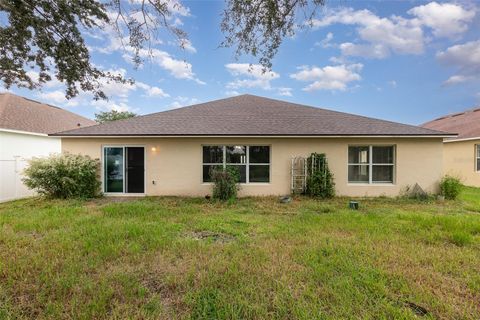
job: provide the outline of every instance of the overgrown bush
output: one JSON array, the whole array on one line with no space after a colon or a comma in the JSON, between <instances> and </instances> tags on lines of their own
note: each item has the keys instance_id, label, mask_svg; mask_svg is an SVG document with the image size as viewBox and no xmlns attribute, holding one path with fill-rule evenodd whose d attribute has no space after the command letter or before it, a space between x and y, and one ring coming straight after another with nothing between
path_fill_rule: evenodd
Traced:
<instances>
[{"instance_id":1,"label":"overgrown bush","mask_svg":"<svg viewBox=\"0 0 480 320\"><path fill-rule=\"evenodd\" d=\"M460 179L456 177L445 175L440 182L441 195L442 194L445 198L446 199L454 200L457 198L461 191L462 185Z\"/></svg>"},{"instance_id":2,"label":"overgrown bush","mask_svg":"<svg viewBox=\"0 0 480 320\"><path fill-rule=\"evenodd\" d=\"M92 159L88 156L76 155L66 153L52 155L46 158L35 158L29 161L29 166L24 172L25 177L23 180L26 186L37 191L38 193L51 198L92 198L100 195L100 182L98 178L99 166L99 161Z\"/></svg>"},{"instance_id":3,"label":"overgrown bush","mask_svg":"<svg viewBox=\"0 0 480 320\"><path fill-rule=\"evenodd\" d=\"M325 154L312 153L307 160L307 175L306 194L313 197L324 198L330 198L334 197L335 193L335 185L333 175L328 166L328 162Z\"/></svg>"},{"instance_id":4,"label":"overgrown bush","mask_svg":"<svg viewBox=\"0 0 480 320\"><path fill-rule=\"evenodd\" d=\"M238 169L236 167L230 166L225 169L221 168L212 169L210 173L211 179L214 184L213 189L212 198L223 201L232 200L237 199L237 192L239 188L238 183L240 176Z\"/></svg>"}]
</instances>

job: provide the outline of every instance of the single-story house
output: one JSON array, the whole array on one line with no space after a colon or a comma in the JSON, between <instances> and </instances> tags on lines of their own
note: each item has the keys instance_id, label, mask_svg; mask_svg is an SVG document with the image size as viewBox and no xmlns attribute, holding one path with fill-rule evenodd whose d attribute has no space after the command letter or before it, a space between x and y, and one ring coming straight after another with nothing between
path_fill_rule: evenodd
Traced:
<instances>
[{"instance_id":1,"label":"single-story house","mask_svg":"<svg viewBox=\"0 0 480 320\"><path fill-rule=\"evenodd\" d=\"M313 152L326 153L335 181L337 195L361 196L398 195L402 188L417 183L426 191L435 192L442 175L443 139L453 136L445 132L276 100L250 95L243 95L176 109L59 133L52 135L62 138L62 150L72 153L78 153L101 159L103 191L108 195L126 195L130 194L204 196L211 192L209 171L212 166L237 166L241 175L241 196L280 195L291 193L291 159L298 156L307 156Z\"/></svg>"},{"instance_id":2,"label":"single-story house","mask_svg":"<svg viewBox=\"0 0 480 320\"><path fill-rule=\"evenodd\" d=\"M443 116L422 125L423 127L438 130L458 133L458 137L453 137L445 138L443 151L444 173L450 175L459 177L465 185L480 187L480 107L462 112Z\"/></svg>"},{"instance_id":3,"label":"single-story house","mask_svg":"<svg viewBox=\"0 0 480 320\"><path fill-rule=\"evenodd\" d=\"M22 183L22 172L28 160L34 157L47 156L51 153L61 153L61 139L57 137L49 137L48 134L96 124L96 122L60 108L28 99L9 93L1 93L0 98L0 201L6 201L33 195L32 191L28 190Z\"/></svg>"}]
</instances>

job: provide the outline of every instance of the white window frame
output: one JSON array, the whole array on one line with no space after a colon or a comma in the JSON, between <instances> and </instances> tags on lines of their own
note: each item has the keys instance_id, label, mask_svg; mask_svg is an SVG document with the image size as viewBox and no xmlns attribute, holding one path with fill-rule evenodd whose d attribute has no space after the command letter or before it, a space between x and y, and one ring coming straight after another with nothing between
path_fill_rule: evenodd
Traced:
<instances>
[{"instance_id":1,"label":"white window frame","mask_svg":"<svg viewBox=\"0 0 480 320\"><path fill-rule=\"evenodd\" d=\"M357 144L353 145L347 145L347 180L348 184L356 185L360 185L364 184L369 185L394 185L396 181L396 145L368 145ZM389 147L393 148L393 163L373 163L373 147ZM348 161L349 157L349 147L368 147L368 163L351 163ZM350 166L368 166L369 170L369 178L368 182L366 181L359 181L357 182L349 180L348 173ZM393 172L392 181L373 181L373 166L393 166Z\"/></svg>"},{"instance_id":2,"label":"white window frame","mask_svg":"<svg viewBox=\"0 0 480 320\"><path fill-rule=\"evenodd\" d=\"M245 173L246 177L245 182L241 182L242 185L249 184L270 184L272 179L271 172L271 162L272 164L271 149L272 149L271 145L265 144L211 144L204 144L201 146L202 156L202 184L210 184L213 182L207 182L203 180L203 167L207 165L214 166L222 166L225 171L227 165L234 166L241 166L245 165L246 167ZM246 146L246 163L226 163L226 147L233 147L236 146ZM269 182L250 182L249 174L250 170L250 165L263 165L269 167ZM250 163L250 148L255 146L263 146L269 148L269 163ZM221 147L223 151L222 163L203 163L203 147Z\"/></svg>"},{"instance_id":3,"label":"white window frame","mask_svg":"<svg viewBox=\"0 0 480 320\"><path fill-rule=\"evenodd\" d=\"M117 195L124 196L130 196L128 195L134 196L145 195L147 186L147 177L146 173L147 169L146 165L147 163L147 150L146 145L140 145L130 144L126 145L122 144L120 145L102 145L101 164L101 176L102 174L101 185L103 194L111 196ZM125 152L127 147L143 147L144 151L144 193L129 193L125 192L126 188L126 160L125 162L126 153ZM105 148L122 148L123 150L123 192L106 192L105 189L106 185L105 176Z\"/></svg>"},{"instance_id":4,"label":"white window frame","mask_svg":"<svg viewBox=\"0 0 480 320\"><path fill-rule=\"evenodd\" d=\"M474 154L475 162L475 168L477 173L480 173L480 167L478 166L478 162L480 159L479 150L480 152L480 144L475 144L475 156Z\"/></svg>"}]
</instances>

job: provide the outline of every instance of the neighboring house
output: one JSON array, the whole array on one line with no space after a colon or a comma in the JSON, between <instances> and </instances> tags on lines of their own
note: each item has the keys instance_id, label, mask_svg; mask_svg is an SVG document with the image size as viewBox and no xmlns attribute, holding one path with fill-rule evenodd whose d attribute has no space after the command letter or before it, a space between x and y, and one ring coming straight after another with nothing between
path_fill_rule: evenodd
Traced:
<instances>
[{"instance_id":1,"label":"neighboring house","mask_svg":"<svg viewBox=\"0 0 480 320\"><path fill-rule=\"evenodd\" d=\"M33 157L47 156L51 153L61 153L61 138L48 137L48 134L96 124L95 122L65 110L50 105L44 104L9 93L2 93L0 97L0 201L5 201L32 195L33 193L25 187L21 181L23 168L27 165L27 160Z\"/></svg>"},{"instance_id":2,"label":"neighboring house","mask_svg":"<svg viewBox=\"0 0 480 320\"><path fill-rule=\"evenodd\" d=\"M444 173L461 178L463 183L470 186L480 187L480 107L462 112L444 116L426 123L422 125L423 127L438 130L442 130L457 133L459 136L452 138L446 138L444 141L444 150L443 154L444 168Z\"/></svg>"},{"instance_id":3,"label":"neighboring house","mask_svg":"<svg viewBox=\"0 0 480 320\"><path fill-rule=\"evenodd\" d=\"M102 180L104 193L122 195L134 194L202 196L211 193L209 171L212 166L235 166L240 170L242 186L239 194L245 196L289 194L291 189L291 161L293 157L306 156L313 152L326 153L335 180L337 194L355 196L397 195L405 187L417 183L427 191L435 192L442 175L442 138L453 136L444 132L312 107L250 95L242 95L191 106L54 134L62 139L62 150L74 153L85 154L102 160Z\"/></svg>"}]
</instances>

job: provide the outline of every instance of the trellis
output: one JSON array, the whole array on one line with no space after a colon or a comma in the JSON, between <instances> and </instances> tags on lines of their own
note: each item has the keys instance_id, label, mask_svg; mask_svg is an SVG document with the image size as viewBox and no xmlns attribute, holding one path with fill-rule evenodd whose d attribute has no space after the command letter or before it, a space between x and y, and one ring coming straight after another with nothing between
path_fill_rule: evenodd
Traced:
<instances>
[{"instance_id":1,"label":"trellis","mask_svg":"<svg viewBox=\"0 0 480 320\"><path fill-rule=\"evenodd\" d=\"M307 159L298 155L297 157L292 158L291 163L291 190L292 194L301 194L305 193L306 189L307 179Z\"/></svg>"},{"instance_id":2,"label":"trellis","mask_svg":"<svg viewBox=\"0 0 480 320\"><path fill-rule=\"evenodd\" d=\"M308 157L303 157L299 156L292 158L291 163L291 190L292 194L305 194L307 191L307 185L309 178L315 174L315 173L322 172L322 177L325 177L321 182L324 188L326 188L328 183L327 173L328 167L328 163L327 159L324 154L313 153Z\"/></svg>"}]
</instances>

